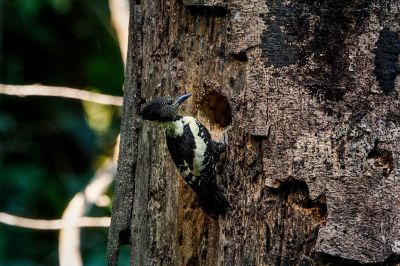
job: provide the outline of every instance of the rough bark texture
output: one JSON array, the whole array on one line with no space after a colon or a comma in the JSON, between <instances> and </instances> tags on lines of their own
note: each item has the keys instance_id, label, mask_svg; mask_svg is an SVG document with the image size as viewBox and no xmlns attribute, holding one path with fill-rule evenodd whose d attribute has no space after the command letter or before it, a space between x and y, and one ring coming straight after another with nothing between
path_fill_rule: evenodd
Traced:
<instances>
[{"instance_id":1,"label":"rough bark texture","mask_svg":"<svg viewBox=\"0 0 400 266\"><path fill-rule=\"evenodd\" d=\"M334 265L369 263L393 265L400 262L400 111L399 107L400 1L327 0L321 1L181 0L141 1L139 10L142 15L142 51L136 54L131 51L130 56L139 56L142 63L140 81L142 98L147 100L159 95L176 95L186 92L194 94L182 113L195 116L210 129L213 136L228 142L223 173L220 178L233 208L225 217L214 220L203 214L193 192L186 186L175 168L166 148L164 132L158 125L142 122L139 138L132 221L132 264L137 265L323 265L330 263Z\"/></svg>"},{"instance_id":2,"label":"rough bark texture","mask_svg":"<svg viewBox=\"0 0 400 266\"><path fill-rule=\"evenodd\" d=\"M118 159L118 165L112 211L111 225L109 231L107 247L107 257L108 265L117 265L120 246L125 244L129 244L131 240L131 226L133 206L134 186L134 175L137 165L138 143L138 135L141 121L139 117L140 107L140 75L141 27L141 14L137 6L132 4L130 8L129 37L127 61L125 75L124 92L123 115L122 115L120 151Z\"/></svg>"}]
</instances>

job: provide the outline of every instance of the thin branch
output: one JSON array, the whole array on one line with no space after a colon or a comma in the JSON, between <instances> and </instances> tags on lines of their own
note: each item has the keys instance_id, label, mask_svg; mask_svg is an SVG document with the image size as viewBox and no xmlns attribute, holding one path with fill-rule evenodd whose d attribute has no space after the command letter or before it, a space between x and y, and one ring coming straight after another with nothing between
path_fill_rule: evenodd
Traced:
<instances>
[{"instance_id":1,"label":"thin branch","mask_svg":"<svg viewBox=\"0 0 400 266\"><path fill-rule=\"evenodd\" d=\"M123 98L118 96L113 96L92 92L73 88L65 87L46 86L38 84L30 85L14 85L0 84L0 94L10 95L23 97L26 96L39 96L62 97L69 98L98 103L100 104L109 105L122 106Z\"/></svg>"},{"instance_id":2,"label":"thin branch","mask_svg":"<svg viewBox=\"0 0 400 266\"><path fill-rule=\"evenodd\" d=\"M110 10L111 18L116 32L123 61L125 66L126 63L127 52L128 40L128 36L129 14L129 0L108 0Z\"/></svg>"},{"instance_id":3,"label":"thin branch","mask_svg":"<svg viewBox=\"0 0 400 266\"><path fill-rule=\"evenodd\" d=\"M0 212L0 223L6 224L8 225L39 230L58 230L66 228L77 227L109 227L111 219L110 217L82 217L79 219L74 221L74 223L71 223L65 220L59 219L55 220L51 220L33 219L21 217L2 212Z\"/></svg>"},{"instance_id":4,"label":"thin branch","mask_svg":"<svg viewBox=\"0 0 400 266\"><path fill-rule=\"evenodd\" d=\"M97 172L91 181L84 190L75 195L66 208L61 218L74 225L90 208L104 193L113 180L116 174L117 160L115 153L118 149L119 145L119 138L118 136L114 152L114 157L105 163L101 169L97 171ZM82 260L80 250L80 228L71 228L71 227L60 230L59 241L59 257L60 265L63 266L73 265L78 266L82 265Z\"/></svg>"}]
</instances>

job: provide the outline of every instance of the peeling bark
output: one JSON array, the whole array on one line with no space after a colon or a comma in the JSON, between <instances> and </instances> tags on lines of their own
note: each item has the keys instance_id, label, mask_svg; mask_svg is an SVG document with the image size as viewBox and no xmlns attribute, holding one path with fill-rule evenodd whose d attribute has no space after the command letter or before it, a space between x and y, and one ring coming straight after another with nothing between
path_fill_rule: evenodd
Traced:
<instances>
[{"instance_id":1,"label":"peeling bark","mask_svg":"<svg viewBox=\"0 0 400 266\"><path fill-rule=\"evenodd\" d=\"M142 1L137 7L142 16L141 47L140 54L130 49L131 57L137 54L141 74L135 82L140 85L142 98L148 100L160 95L176 95L188 92L193 94L181 113L194 116L209 128L214 139L228 141L222 174L219 178L233 207L225 217L215 220L203 214L195 195L180 177L168 153L162 128L149 122L143 122L138 137L138 154L135 175L132 220L132 265L296 265L355 265L364 263L393 265L400 262L400 156L399 67L400 1L332 1L282 1L197 0L169 1ZM136 119L133 113L126 113L125 120Z\"/></svg>"}]
</instances>

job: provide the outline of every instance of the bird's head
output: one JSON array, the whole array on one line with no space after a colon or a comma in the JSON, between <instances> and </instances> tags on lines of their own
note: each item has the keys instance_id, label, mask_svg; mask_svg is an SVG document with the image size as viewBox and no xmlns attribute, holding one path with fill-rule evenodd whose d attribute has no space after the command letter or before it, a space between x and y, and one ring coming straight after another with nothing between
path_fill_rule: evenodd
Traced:
<instances>
[{"instance_id":1,"label":"bird's head","mask_svg":"<svg viewBox=\"0 0 400 266\"><path fill-rule=\"evenodd\" d=\"M168 96L156 98L156 99L149 103L142 109L141 114L142 118L145 120L157 121L162 122L168 122L173 121L178 118L177 113L178 107L187 99L192 95L190 94L186 94L173 99L172 97Z\"/></svg>"}]
</instances>

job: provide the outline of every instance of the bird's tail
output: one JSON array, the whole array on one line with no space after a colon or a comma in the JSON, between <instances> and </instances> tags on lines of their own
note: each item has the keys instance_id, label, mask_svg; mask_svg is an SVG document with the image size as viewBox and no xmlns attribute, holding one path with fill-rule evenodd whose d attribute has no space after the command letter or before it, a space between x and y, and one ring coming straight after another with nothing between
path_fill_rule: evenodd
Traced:
<instances>
[{"instance_id":1,"label":"bird's tail","mask_svg":"<svg viewBox=\"0 0 400 266\"><path fill-rule=\"evenodd\" d=\"M221 215L225 215L228 210L230 206L228 201L225 196L221 188L215 183L211 183L204 185L199 186L192 189L195 191L199 198L203 209L207 214L216 216Z\"/></svg>"}]
</instances>

